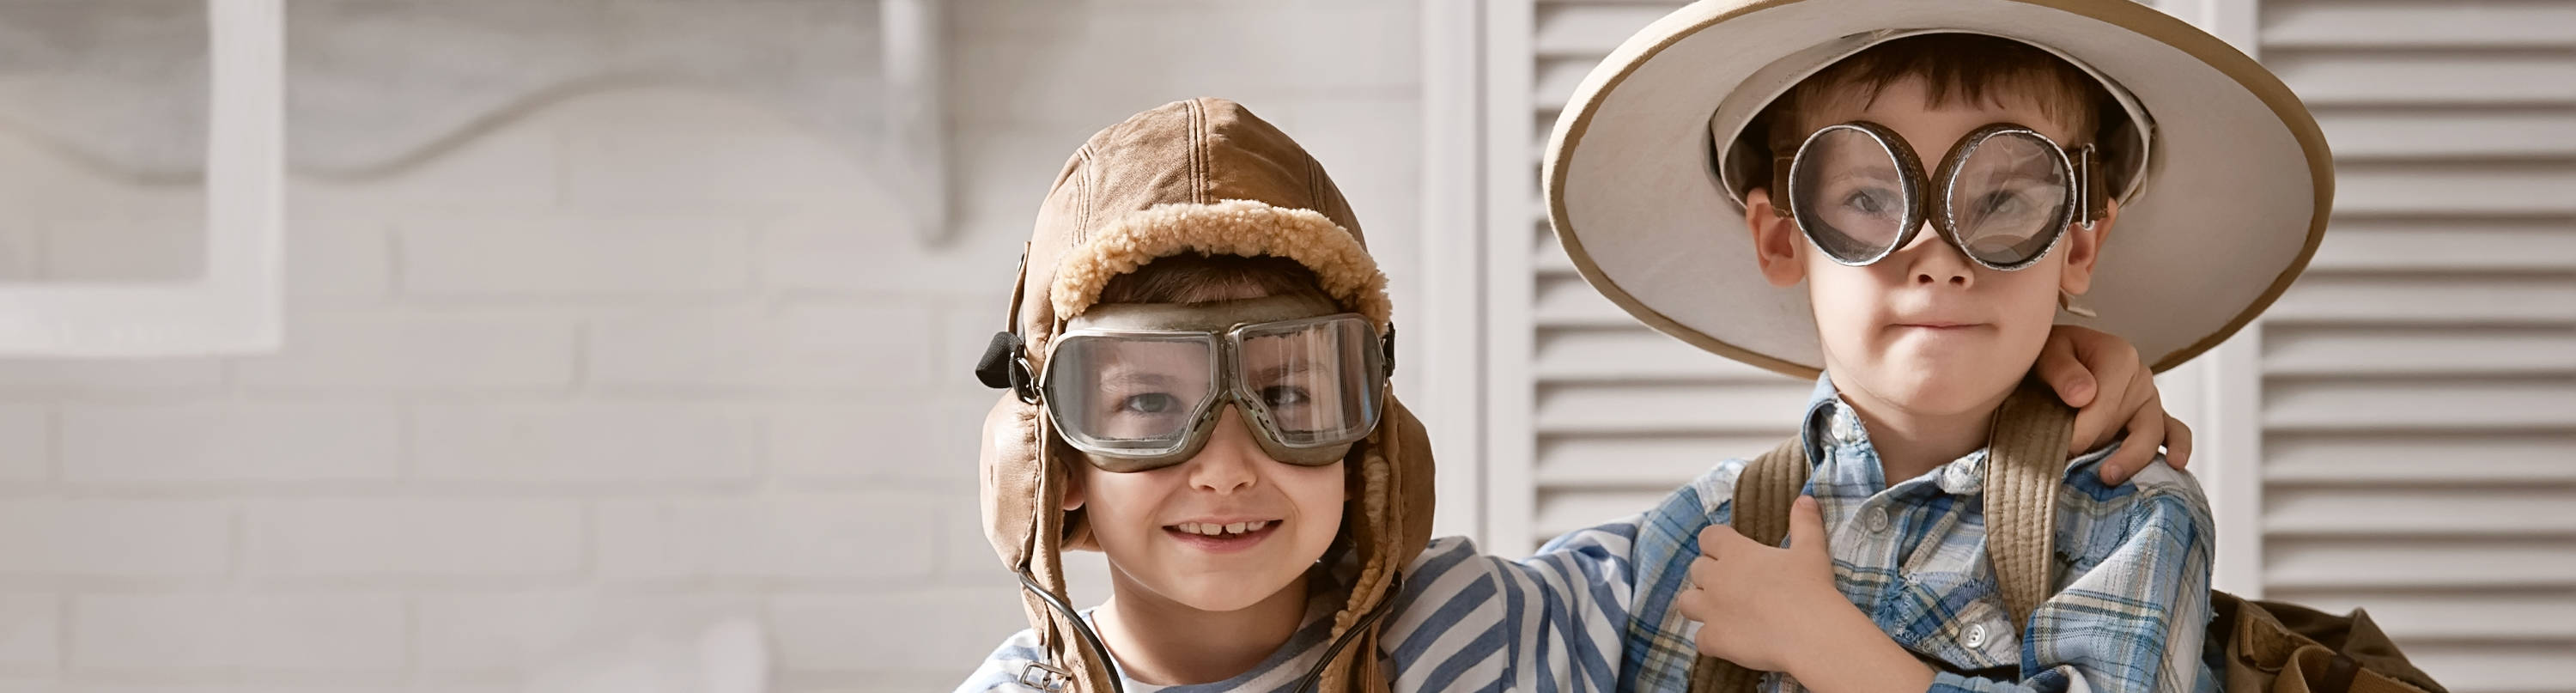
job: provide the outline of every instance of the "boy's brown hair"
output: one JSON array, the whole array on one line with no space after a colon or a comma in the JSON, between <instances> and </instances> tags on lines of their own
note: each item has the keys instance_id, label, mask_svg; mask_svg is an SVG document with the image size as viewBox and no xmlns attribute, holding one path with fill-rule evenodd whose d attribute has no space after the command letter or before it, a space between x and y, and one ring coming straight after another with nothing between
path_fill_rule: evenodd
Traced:
<instances>
[{"instance_id":1,"label":"boy's brown hair","mask_svg":"<svg viewBox=\"0 0 2576 693\"><path fill-rule=\"evenodd\" d=\"M1291 259L1266 255L1256 257L1184 253L1156 259L1132 272L1110 280L1103 289L1098 303L1198 303L1240 297L1249 290L1265 296L1304 294L1327 297L1314 270Z\"/></svg>"},{"instance_id":2,"label":"boy's brown hair","mask_svg":"<svg viewBox=\"0 0 2576 693\"><path fill-rule=\"evenodd\" d=\"M1840 61L1799 82L1759 114L1753 127L1767 133L1767 142L1774 154L1795 150L1807 134L1830 123L1805 123L1808 114L1837 99L1858 98L1865 105L1894 83L1913 77L1925 80L1929 103L1936 107L1958 100L1997 102L2009 97L2034 100L2043 114L2073 126L2079 141L2059 143L2069 147L2090 142L2101 133L2104 115L2122 112L2101 84L2078 67L2042 49L2010 39L1975 34L1941 33L1898 38L1873 46ZM1751 180L1769 181L1767 176Z\"/></svg>"}]
</instances>

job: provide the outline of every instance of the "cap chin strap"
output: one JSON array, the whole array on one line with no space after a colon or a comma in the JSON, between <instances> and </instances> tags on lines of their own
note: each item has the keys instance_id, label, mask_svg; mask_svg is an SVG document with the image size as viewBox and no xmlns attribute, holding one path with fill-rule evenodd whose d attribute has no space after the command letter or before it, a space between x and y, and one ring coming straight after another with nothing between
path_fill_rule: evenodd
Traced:
<instances>
[{"instance_id":1,"label":"cap chin strap","mask_svg":"<svg viewBox=\"0 0 2576 693\"><path fill-rule=\"evenodd\" d=\"M1346 647L1360 635L1370 630L1395 601L1393 596L1401 590L1402 576L1397 574L1389 585L1388 598L1384 599L1350 629L1346 631L1332 643L1320 660L1307 671L1294 691L1298 693L1304 693L1315 690L1324 672Z\"/></svg>"},{"instance_id":2,"label":"cap chin strap","mask_svg":"<svg viewBox=\"0 0 2576 693\"><path fill-rule=\"evenodd\" d=\"M1109 672L1107 684L1111 693L1123 693L1124 674L1099 637L1075 609L1038 582L1023 565L1017 574L1024 589L1038 597L1068 623L1081 640L1080 645L1089 649ZM1017 677L1020 683L1042 691L1057 692L1065 691L1074 674L1066 668L1042 662L1030 662Z\"/></svg>"}]
</instances>

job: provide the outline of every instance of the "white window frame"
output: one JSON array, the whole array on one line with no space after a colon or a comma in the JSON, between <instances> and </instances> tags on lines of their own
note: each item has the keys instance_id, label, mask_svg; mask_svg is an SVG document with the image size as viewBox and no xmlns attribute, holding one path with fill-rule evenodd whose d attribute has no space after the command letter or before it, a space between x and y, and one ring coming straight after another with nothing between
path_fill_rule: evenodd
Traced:
<instances>
[{"instance_id":1,"label":"white window frame","mask_svg":"<svg viewBox=\"0 0 2576 693\"><path fill-rule=\"evenodd\" d=\"M205 250L202 275L192 284L37 284L0 287L0 357L159 357L245 354L275 351L281 344L281 292L283 213L283 0L207 0L209 87L205 176Z\"/></svg>"}]
</instances>

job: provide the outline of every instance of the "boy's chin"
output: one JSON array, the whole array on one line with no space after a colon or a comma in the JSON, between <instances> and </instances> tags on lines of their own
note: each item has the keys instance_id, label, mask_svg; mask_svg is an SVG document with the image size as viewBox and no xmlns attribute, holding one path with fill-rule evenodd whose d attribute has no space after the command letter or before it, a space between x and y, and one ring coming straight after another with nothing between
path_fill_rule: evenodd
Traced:
<instances>
[{"instance_id":1,"label":"boy's chin","mask_svg":"<svg viewBox=\"0 0 2576 693\"><path fill-rule=\"evenodd\" d=\"M2018 377L1996 376L1985 373L1961 373L1957 367L1935 368L1898 362L1881 364L1863 377L1869 381L1863 385L1871 395L1887 404L1918 415L1948 415L1968 413L1990 405L2019 381Z\"/></svg>"},{"instance_id":2,"label":"boy's chin","mask_svg":"<svg viewBox=\"0 0 2576 693\"><path fill-rule=\"evenodd\" d=\"M1164 596L1181 605L1198 611L1220 613L1237 611L1250 608L1276 596L1281 591L1289 588L1295 583L1292 575L1275 581L1265 580L1254 582L1243 580L1194 578L1178 581L1159 590Z\"/></svg>"}]
</instances>

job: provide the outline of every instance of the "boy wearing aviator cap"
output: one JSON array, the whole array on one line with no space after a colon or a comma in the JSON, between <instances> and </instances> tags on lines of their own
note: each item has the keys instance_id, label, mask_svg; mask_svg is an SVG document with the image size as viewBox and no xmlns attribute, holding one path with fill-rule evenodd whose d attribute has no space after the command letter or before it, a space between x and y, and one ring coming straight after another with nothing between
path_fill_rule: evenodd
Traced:
<instances>
[{"instance_id":1,"label":"boy wearing aviator cap","mask_svg":"<svg viewBox=\"0 0 2576 693\"><path fill-rule=\"evenodd\" d=\"M1020 575L1031 628L1007 640L959 690L1187 691L1216 690L1605 690L1616 683L1634 520L1574 532L1519 562L1483 556L1463 538L1429 539L1433 464L1420 425L1388 390L1395 335L1384 280L1360 240L1358 222L1320 166L1285 135L1232 102L1203 98L1159 107L1096 134L1068 163L1045 203L1029 246L1010 325L978 371L988 384L1013 390L988 418L982 467L987 531L1007 567ZM1110 601L1090 611L1076 611L1063 583L1062 549L1103 550L1112 568ZM2091 353L2110 354L2108 374L2132 367L2115 343L2093 333L2069 333ZM2162 411L2107 393L2093 399L2160 417ZM2091 379L2067 348L2063 381Z\"/></svg>"},{"instance_id":2,"label":"boy wearing aviator cap","mask_svg":"<svg viewBox=\"0 0 2576 693\"><path fill-rule=\"evenodd\" d=\"M2216 688L2203 656L2213 535L2206 501L2192 479L2159 464L2122 483L2102 468L2103 450L2066 460L2061 431L2070 414L2026 381L2058 316L2135 340L2146 361L2167 369L2223 340L2280 295L2318 246L2331 198L2331 161L2314 120L2278 80L2219 40L2144 6L2121 0L1707 0L1679 10L1632 38L1588 78L1556 130L1545 167L1553 224L1588 281L1645 322L1720 355L1817 382L1795 439L1760 457L1724 461L1650 515L1635 543L1636 603L1628 630L1622 689L1725 691L2184 691ZM1712 231L1740 217L1745 233Z\"/></svg>"}]
</instances>

